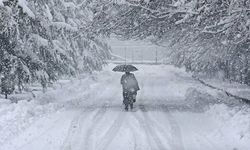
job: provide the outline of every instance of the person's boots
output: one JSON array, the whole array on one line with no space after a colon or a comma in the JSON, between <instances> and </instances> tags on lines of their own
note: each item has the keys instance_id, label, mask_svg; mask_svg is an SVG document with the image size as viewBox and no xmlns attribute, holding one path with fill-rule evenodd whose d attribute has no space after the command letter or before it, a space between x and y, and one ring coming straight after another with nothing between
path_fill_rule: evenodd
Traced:
<instances>
[{"instance_id":1,"label":"person's boots","mask_svg":"<svg viewBox=\"0 0 250 150\"><path fill-rule=\"evenodd\" d=\"M131 111L133 108L133 104L134 103L130 104Z\"/></svg>"},{"instance_id":2,"label":"person's boots","mask_svg":"<svg viewBox=\"0 0 250 150\"><path fill-rule=\"evenodd\" d=\"M125 105L125 111L128 111L128 105Z\"/></svg>"}]
</instances>

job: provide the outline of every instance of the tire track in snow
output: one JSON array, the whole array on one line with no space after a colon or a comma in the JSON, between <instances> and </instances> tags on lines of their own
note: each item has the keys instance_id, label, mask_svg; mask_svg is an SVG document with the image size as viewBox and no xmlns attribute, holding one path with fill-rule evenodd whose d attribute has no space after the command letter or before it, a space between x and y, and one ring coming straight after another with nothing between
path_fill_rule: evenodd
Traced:
<instances>
[{"instance_id":1,"label":"tire track in snow","mask_svg":"<svg viewBox=\"0 0 250 150\"><path fill-rule=\"evenodd\" d=\"M91 142L92 142L91 138L93 134L93 133L96 128L100 123L100 122L104 116L107 110L107 106L105 103L99 110L95 116L94 116L92 120L92 124L87 131L86 135L84 139L85 140L84 144L85 145L80 147L85 147L84 150L94 149L91 146Z\"/></svg>"},{"instance_id":2,"label":"tire track in snow","mask_svg":"<svg viewBox=\"0 0 250 150\"><path fill-rule=\"evenodd\" d=\"M158 133L161 133L162 137L164 137L168 143L168 145L172 148L170 149L175 149L175 148L170 141L171 141L171 138L168 136L166 135L170 135L166 133L165 129L164 129L159 125L157 121L153 120L152 117L150 117L148 113L146 112L148 112L145 106L146 105L139 105L139 109L143 112L142 114L147 122L150 122L154 128L154 131L158 130Z\"/></svg>"},{"instance_id":3,"label":"tire track in snow","mask_svg":"<svg viewBox=\"0 0 250 150\"><path fill-rule=\"evenodd\" d=\"M117 117L114 122L105 134L101 140L101 142L97 145L100 145L98 149L99 150L106 150L109 145L113 140L117 134L122 125L124 120L125 120L127 113L128 112L125 112L121 111Z\"/></svg>"},{"instance_id":4,"label":"tire track in snow","mask_svg":"<svg viewBox=\"0 0 250 150\"><path fill-rule=\"evenodd\" d=\"M143 127L145 132L149 138L152 138L155 143L156 148L155 149L152 143L150 139L149 141L151 149L164 150L166 150L167 149L162 142L159 137L156 133L154 128L149 124L150 120L146 120L149 118L145 117L144 113L146 113L146 110L144 105L139 105L139 109L140 109L142 113L144 118L143 119L139 116L136 114L134 114L134 116L137 120L142 126Z\"/></svg>"},{"instance_id":5,"label":"tire track in snow","mask_svg":"<svg viewBox=\"0 0 250 150\"><path fill-rule=\"evenodd\" d=\"M152 142L150 138L151 136L148 130L147 129L146 124L140 119L137 118L139 117L135 114L133 114L134 118L137 120L144 130L145 133L147 138L147 143L148 143L151 150L155 149L153 147L153 146Z\"/></svg>"},{"instance_id":6,"label":"tire track in snow","mask_svg":"<svg viewBox=\"0 0 250 150\"><path fill-rule=\"evenodd\" d=\"M169 110L164 110L163 108L163 113L164 111L167 116L168 122L170 123L170 127L171 133L170 131L171 136L170 143L171 149L182 150L184 149L182 139L180 128L177 122L171 114ZM150 92L153 93L158 93L158 84L154 83L156 82L152 82L151 83L152 79L148 80L145 79L145 84L150 85ZM145 132L150 132L147 134L149 134L153 135L158 147L157 149L164 148L158 136L156 135L155 134L154 129L152 129L148 131L145 130ZM142 98L140 98L138 102L144 103L148 101L142 101L148 99L146 95L147 95L143 89L144 87L144 83L143 81L141 93ZM167 98L162 96L164 95L155 95L154 99L157 99L153 101L158 103L163 104L167 102L165 101L160 101L165 99ZM139 108L146 119L145 123L147 123L146 120L147 119L151 118L144 115L146 114L144 114L146 110L144 104L141 106L139 106ZM151 128L153 128L148 125L143 125L146 129ZM139 123L140 122L143 124L143 121L139 119ZM159 126L158 129L159 130L160 130ZM164 83L167 84L169 83Z\"/></svg>"},{"instance_id":7,"label":"tire track in snow","mask_svg":"<svg viewBox=\"0 0 250 150\"><path fill-rule=\"evenodd\" d=\"M71 148L73 143L75 145L78 145L74 143L79 143L78 146L79 149L83 147L87 150L89 149L89 142L91 142L90 137L97 126L105 114L107 110L108 106L108 103L106 103L102 105L101 108L97 109L97 106L94 105L87 108L76 116L71 123L71 125L68 132L68 136L67 136L63 145L61 149L64 150L75 150ZM79 134L83 134L82 127L84 126L83 124L87 118L89 116L93 116L92 120L92 124L91 124L89 129L88 129L86 134L84 134L85 136ZM92 115L87 113L87 112L96 113ZM84 145L82 144L83 142L84 144ZM73 142L71 141L74 140ZM85 142L82 141L84 140ZM91 119L90 117L89 119Z\"/></svg>"},{"instance_id":8,"label":"tire track in snow","mask_svg":"<svg viewBox=\"0 0 250 150\"><path fill-rule=\"evenodd\" d=\"M81 128L83 123L89 114L86 112L94 113L95 108L93 107L91 107L82 111L76 116L74 118L71 122L71 124L66 137L64 141L62 146L61 146L60 150L72 150L72 145L78 145L75 143L79 142L78 139L79 141L78 137L81 136L78 134L81 134Z\"/></svg>"},{"instance_id":9,"label":"tire track in snow","mask_svg":"<svg viewBox=\"0 0 250 150\"><path fill-rule=\"evenodd\" d=\"M162 106L160 109L164 112L166 112L164 113L168 116L165 118L167 118L170 124L171 132L170 131L172 138L171 142L172 144L175 148L176 149L180 150L184 150L183 142L182 137L181 131L179 126L177 122L170 112L168 108L166 106Z\"/></svg>"},{"instance_id":10,"label":"tire track in snow","mask_svg":"<svg viewBox=\"0 0 250 150\"><path fill-rule=\"evenodd\" d=\"M147 121L151 123L153 125L151 133L152 132L153 132L154 138L156 142L157 144L158 142L158 148L164 149L164 146L160 139L157 135L155 131L158 130L161 136L165 138L168 143L168 146L172 148L170 149L175 149L175 147L171 142L170 143L171 139L162 127L158 125L158 123L156 121L152 120L150 116L148 115L147 110L145 107L144 101L143 102L140 98L140 104L138 106L140 111L141 109L142 113L142 114L144 117L145 122ZM154 82L149 82L150 80L145 80L148 81L151 88L150 92L151 91L153 93L158 93L159 85ZM154 102L158 102L161 103L162 95L154 95ZM144 95L144 91L142 94L143 98L144 97L143 99L145 99L147 96ZM148 126L150 125L149 123Z\"/></svg>"},{"instance_id":11,"label":"tire track in snow","mask_svg":"<svg viewBox=\"0 0 250 150\"><path fill-rule=\"evenodd\" d=\"M146 150L142 148L141 149L142 145L139 145L141 144L137 142L142 140L141 139L138 135L141 135L141 133L137 131L136 127L135 127L132 125L134 124L129 121L130 122L126 123L131 130L132 132L134 141L133 150L138 150L136 149L142 150ZM149 142L149 140L146 142L144 143L147 143ZM148 139L148 135L146 138ZM133 111L132 113L134 113ZM138 139L140 140L137 140Z\"/></svg>"},{"instance_id":12,"label":"tire track in snow","mask_svg":"<svg viewBox=\"0 0 250 150\"><path fill-rule=\"evenodd\" d=\"M76 150L71 148L73 145L71 144L77 143L77 149L82 149L87 150L91 148L90 146L92 141L91 138L93 134L100 122L104 116L110 103L111 104L116 98L115 97L116 92L111 90L112 85L109 82L107 86L107 80L103 83L98 85L94 85L95 87L91 89L90 93L94 96L88 99L90 100L91 98L92 103L91 107L93 112L95 112L94 116L90 114L85 114L84 115L85 111L74 119L71 124L71 126L68 132L68 135L63 145L64 150ZM85 129L83 125L84 121L86 118L83 120L83 116L87 117L91 117L87 120L93 119L90 122L89 126L91 127ZM100 103L99 101L103 101L109 99L102 106L101 104L101 109L98 105L94 105ZM101 91L101 93L99 94L94 93L93 91ZM117 89L119 88L113 87L113 89ZM108 95L108 97L104 96ZM104 100L103 97L105 97L105 98ZM109 78L112 79L112 78L113 77ZM112 91L111 93L110 90ZM110 95L107 94L112 94Z\"/></svg>"},{"instance_id":13,"label":"tire track in snow","mask_svg":"<svg viewBox=\"0 0 250 150\"><path fill-rule=\"evenodd\" d=\"M129 122L128 124L129 126L132 131L134 144L133 145L133 150L137 150L138 149L137 146L138 148L137 141L136 132L134 128L133 126L132 128L132 124L131 126ZM139 138L138 137L138 139L139 139Z\"/></svg>"},{"instance_id":14,"label":"tire track in snow","mask_svg":"<svg viewBox=\"0 0 250 150\"><path fill-rule=\"evenodd\" d=\"M166 117L170 125L170 129L171 131L170 133L172 138L170 140L171 145L172 149L183 150L184 150L183 142L182 137L181 130L177 122L173 116L172 115L168 108L168 107L163 105L163 106L160 107L161 111L165 112L164 115L165 113L167 117ZM161 95L161 96L158 97L162 100L158 101L162 104L164 104L168 101L164 100L166 101L162 101L167 98L165 97ZM167 84L166 82L165 84Z\"/></svg>"},{"instance_id":15,"label":"tire track in snow","mask_svg":"<svg viewBox=\"0 0 250 150\"><path fill-rule=\"evenodd\" d=\"M71 147L72 145L71 140L74 139L75 135L76 136L77 131L79 131L80 124L80 120L82 113L79 113L72 121L66 137L61 148L59 149L64 150L69 150L73 149Z\"/></svg>"},{"instance_id":16,"label":"tire track in snow","mask_svg":"<svg viewBox=\"0 0 250 150\"><path fill-rule=\"evenodd\" d=\"M133 113L134 118L137 120L144 130L145 133L147 137L147 140L151 150L156 150L154 149L161 150L166 150L166 148L165 148L157 134L156 134L154 130L149 124L146 119L144 115L144 119L142 119L135 113ZM142 102L142 101L147 99L147 96L145 96L145 90L149 90L147 88L143 88L145 87L145 83L143 81L141 84L141 88L140 93L141 97L138 99L137 103L143 103ZM138 106L142 113L143 115L146 112L144 105L140 106L140 104ZM155 83L154 82L150 83L146 83L152 86L151 87L155 87ZM156 90L155 88L151 88L151 90L150 91L154 93L156 92ZM152 141L152 139L155 143L156 145L156 149ZM145 81L149 82L150 80L145 79Z\"/></svg>"},{"instance_id":17,"label":"tire track in snow","mask_svg":"<svg viewBox=\"0 0 250 150\"><path fill-rule=\"evenodd\" d=\"M112 102L116 99L114 98L116 93L117 92L113 92L108 101L109 102L105 102L105 104L103 104L97 113L93 118L92 120L92 124L87 131L87 133L85 135L85 140L84 145L81 146L84 147L85 150L93 149L93 147L91 147L91 143L93 142L91 138L94 132L100 123L102 119L106 113L108 108ZM109 93L110 89L111 88L106 88L104 93L108 91ZM99 95L101 99L102 96Z\"/></svg>"}]
</instances>

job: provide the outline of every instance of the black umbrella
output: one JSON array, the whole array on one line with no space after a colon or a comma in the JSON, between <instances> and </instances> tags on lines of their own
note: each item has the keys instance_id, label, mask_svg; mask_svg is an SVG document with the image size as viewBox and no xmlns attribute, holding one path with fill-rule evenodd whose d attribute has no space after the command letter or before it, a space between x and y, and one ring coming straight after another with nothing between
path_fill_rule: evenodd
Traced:
<instances>
[{"instance_id":1,"label":"black umbrella","mask_svg":"<svg viewBox=\"0 0 250 150\"><path fill-rule=\"evenodd\" d=\"M134 66L132 65L120 65L116 66L113 70L113 71L120 72L131 72L139 70Z\"/></svg>"}]
</instances>

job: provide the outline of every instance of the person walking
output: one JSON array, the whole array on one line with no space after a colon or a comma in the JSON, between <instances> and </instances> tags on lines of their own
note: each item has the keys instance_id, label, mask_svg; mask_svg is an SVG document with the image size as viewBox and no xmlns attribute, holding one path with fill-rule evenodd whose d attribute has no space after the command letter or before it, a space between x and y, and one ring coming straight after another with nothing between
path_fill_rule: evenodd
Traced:
<instances>
[{"instance_id":1,"label":"person walking","mask_svg":"<svg viewBox=\"0 0 250 150\"><path fill-rule=\"evenodd\" d=\"M141 90L140 89L137 81L133 73L127 72L124 73L126 74L123 74L121 78L121 82L123 90L123 102L125 106L125 110L128 111L128 107L130 106L130 109L133 109L133 104L136 100L137 91Z\"/></svg>"}]
</instances>

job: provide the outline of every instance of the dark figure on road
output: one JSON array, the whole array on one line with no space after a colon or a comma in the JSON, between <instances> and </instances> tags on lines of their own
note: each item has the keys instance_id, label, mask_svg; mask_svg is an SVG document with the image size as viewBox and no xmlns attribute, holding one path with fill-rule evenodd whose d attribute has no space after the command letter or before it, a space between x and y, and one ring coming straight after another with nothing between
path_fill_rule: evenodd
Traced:
<instances>
[{"instance_id":1,"label":"dark figure on road","mask_svg":"<svg viewBox=\"0 0 250 150\"><path fill-rule=\"evenodd\" d=\"M130 104L130 108L133 109L133 104L136 100L137 91L140 90L138 83L134 75L135 74L129 73L131 72L126 72L121 78L121 82L123 89L123 102L125 105L125 110L128 111L128 107Z\"/></svg>"}]
</instances>

